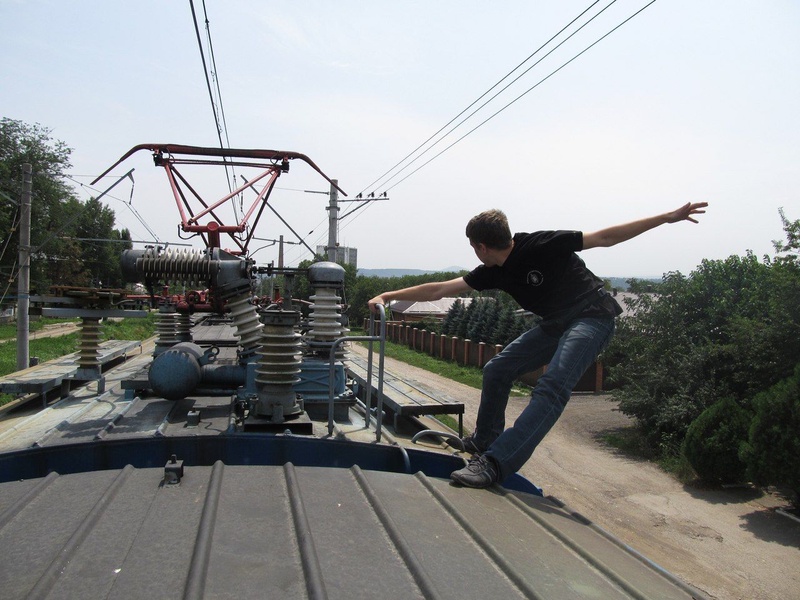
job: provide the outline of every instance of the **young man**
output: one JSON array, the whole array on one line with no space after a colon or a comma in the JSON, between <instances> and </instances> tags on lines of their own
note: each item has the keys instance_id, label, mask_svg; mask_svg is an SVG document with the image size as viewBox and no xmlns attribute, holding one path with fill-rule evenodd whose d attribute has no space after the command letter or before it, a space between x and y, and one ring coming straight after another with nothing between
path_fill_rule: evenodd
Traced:
<instances>
[{"instance_id":1,"label":"young man","mask_svg":"<svg viewBox=\"0 0 800 600\"><path fill-rule=\"evenodd\" d=\"M370 308L396 300L430 301L474 290L500 289L510 294L521 306L543 318L537 326L519 336L484 366L481 398L475 431L463 440L465 448L474 455L467 466L451 474L451 479L465 486L482 488L503 480L521 468L562 413L575 385L613 336L615 318L621 311L619 305L603 288L603 281L588 270L576 252L597 247L608 247L626 241L660 225L684 221L697 222L693 215L705 213L706 203L689 203L674 211L589 233L577 231L542 231L512 235L505 215L500 210L490 210L473 217L466 226L466 234L481 265L463 277L444 282L435 282L382 293L369 301ZM505 411L513 382L523 374L544 366L548 368L537 381L528 404L511 428L505 430Z\"/></svg>"}]
</instances>

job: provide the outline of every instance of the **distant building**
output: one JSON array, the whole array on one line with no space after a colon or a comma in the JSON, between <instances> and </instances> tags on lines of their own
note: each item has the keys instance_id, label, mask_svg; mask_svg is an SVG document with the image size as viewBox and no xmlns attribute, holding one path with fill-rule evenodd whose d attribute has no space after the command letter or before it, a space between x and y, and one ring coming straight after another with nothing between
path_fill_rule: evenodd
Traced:
<instances>
[{"instance_id":1,"label":"distant building","mask_svg":"<svg viewBox=\"0 0 800 600\"><path fill-rule=\"evenodd\" d=\"M630 292L624 291L613 291L612 294L622 309L623 310L622 317L627 317L632 316L632 312L627 303L626 300L632 300L636 299L640 295Z\"/></svg>"},{"instance_id":2,"label":"distant building","mask_svg":"<svg viewBox=\"0 0 800 600\"><path fill-rule=\"evenodd\" d=\"M445 317L454 303L460 299L466 307L472 302L473 298L443 298L435 301L408 301L400 300L391 302L389 306L394 321L417 322L429 317L441 320Z\"/></svg>"},{"instance_id":3,"label":"distant building","mask_svg":"<svg viewBox=\"0 0 800 600\"><path fill-rule=\"evenodd\" d=\"M339 264L344 264L351 265L357 268L357 248L338 246L335 249L335 256L332 262L335 262ZM327 246L318 245L316 249L317 254L321 256L328 256Z\"/></svg>"}]
</instances>

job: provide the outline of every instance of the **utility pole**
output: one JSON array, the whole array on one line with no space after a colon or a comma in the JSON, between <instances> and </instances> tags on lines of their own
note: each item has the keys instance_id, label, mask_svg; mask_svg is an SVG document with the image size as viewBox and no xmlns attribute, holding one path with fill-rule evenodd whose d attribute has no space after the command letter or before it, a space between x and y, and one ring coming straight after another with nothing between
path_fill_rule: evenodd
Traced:
<instances>
[{"instance_id":1,"label":"utility pole","mask_svg":"<svg viewBox=\"0 0 800 600\"><path fill-rule=\"evenodd\" d=\"M22 370L29 367L29 301L30 275L30 238L31 216L32 180L32 165L26 162L22 168L23 182L21 204L20 236L18 254L19 271L18 278L17 325L17 370Z\"/></svg>"},{"instance_id":2,"label":"utility pole","mask_svg":"<svg viewBox=\"0 0 800 600\"><path fill-rule=\"evenodd\" d=\"M281 234L279 237L279 243L278 264L278 268L283 270L284 264L284 236Z\"/></svg>"},{"instance_id":3,"label":"utility pole","mask_svg":"<svg viewBox=\"0 0 800 600\"><path fill-rule=\"evenodd\" d=\"M338 204L338 189L337 191L338 180L334 179L331 182L329 198L329 205L327 209L329 212L329 226L327 252L327 259L332 262L337 262L338 238L339 209Z\"/></svg>"}]
</instances>

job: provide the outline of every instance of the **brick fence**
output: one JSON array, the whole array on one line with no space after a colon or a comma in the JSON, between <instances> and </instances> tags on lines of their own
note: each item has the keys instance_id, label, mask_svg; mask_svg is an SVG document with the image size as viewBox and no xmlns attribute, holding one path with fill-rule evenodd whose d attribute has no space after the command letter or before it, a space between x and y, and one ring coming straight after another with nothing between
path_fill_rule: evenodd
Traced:
<instances>
[{"instance_id":1,"label":"brick fence","mask_svg":"<svg viewBox=\"0 0 800 600\"><path fill-rule=\"evenodd\" d=\"M386 336L388 341L406 346L416 351L463 365L481 368L493 357L502 350L502 346L476 342L466 339L438 334L413 327L403 322L386 322ZM602 362L596 361L586 372L576 386L575 391L600 393L604 391L604 380L605 376ZM524 375L520 380L523 384L534 385L544 370L540 370Z\"/></svg>"}]
</instances>

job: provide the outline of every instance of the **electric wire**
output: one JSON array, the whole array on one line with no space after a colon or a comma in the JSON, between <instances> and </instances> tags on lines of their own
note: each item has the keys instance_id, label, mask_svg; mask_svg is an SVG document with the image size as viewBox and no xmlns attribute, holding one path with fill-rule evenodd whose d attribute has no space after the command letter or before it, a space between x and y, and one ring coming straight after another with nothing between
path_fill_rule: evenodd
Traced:
<instances>
[{"instance_id":1,"label":"electric wire","mask_svg":"<svg viewBox=\"0 0 800 600\"><path fill-rule=\"evenodd\" d=\"M385 190L387 192L395 187L423 168L484 125L546 81L616 31L621 27L640 14L646 9L656 2L656 0L651 1L596 40L591 44L575 55L504 106L435 155L414 170Z\"/></svg>"},{"instance_id":2,"label":"electric wire","mask_svg":"<svg viewBox=\"0 0 800 600\"><path fill-rule=\"evenodd\" d=\"M223 126L220 122L220 112L224 125L225 139L228 140L227 127L225 122L215 61L211 40L210 27L205 4L205 0L203 0L203 8L209 48L209 52L213 70L210 77L194 4L194 0L189 0L191 12L205 79L220 148L224 149L226 147L223 141ZM223 157L222 161L225 165L226 179L229 193L233 191L233 186L227 158ZM219 102L219 114L212 89L211 77L215 79ZM235 181L235 171L232 177ZM233 204L235 213L237 207ZM231 146L228 141L228 148Z\"/></svg>"},{"instance_id":3,"label":"electric wire","mask_svg":"<svg viewBox=\"0 0 800 600\"><path fill-rule=\"evenodd\" d=\"M369 189L375 189L377 184L406 161L457 119L465 113L537 54L597 4L601 0L596 0L545 42L538 48L459 113L423 142L374 181L366 186L362 191L362 193ZM501 90L498 94L505 90L533 67L530 67ZM497 96L496 93L487 103ZM485 103L478 110L483 107Z\"/></svg>"},{"instance_id":4,"label":"electric wire","mask_svg":"<svg viewBox=\"0 0 800 600\"><path fill-rule=\"evenodd\" d=\"M0 304L4 303L12 284L16 279L19 273L19 269L17 267L18 260L16 258L14 262L11 266L11 273L8 280L7 285L0 299Z\"/></svg>"},{"instance_id":5,"label":"electric wire","mask_svg":"<svg viewBox=\"0 0 800 600\"><path fill-rule=\"evenodd\" d=\"M21 211L18 206L15 210L11 220L11 226L5 241L2 251L0 251L0 262L2 261L9 246L14 233L17 229L20 223L21 219Z\"/></svg>"},{"instance_id":6,"label":"electric wire","mask_svg":"<svg viewBox=\"0 0 800 600\"><path fill-rule=\"evenodd\" d=\"M128 177L131 179L131 186L130 197L128 201L122 199L107 193L103 195L120 202L126 206L140 223L153 238L156 243L161 244L163 243L158 236L148 224L138 211L134 208L132 202L135 185L135 181L132 176ZM71 176L66 176L66 178L79 185L80 187L93 192L99 192L99 190L91 186L78 181Z\"/></svg>"},{"instance_id":7,"label":"electric wire","mask_svg":"<svg viewBox=\"0 0 800 600\"><path fill-rule=\"evenodd\" d=\"M596 13L568 36L551 49L519 75L501 89L468 115L441 137L422 152L412 161L387 180L383 182L384 187L425 155L431 151L441 142L467 121L474 116L500 95L534 68L540 64L547 58L576 35L613 5L618 0L612 0L606 6ZM580 17L576 17L570 24L566 26L537 50L537 52L543 48L564 31Z\"/></svg>"}]
</instances>

